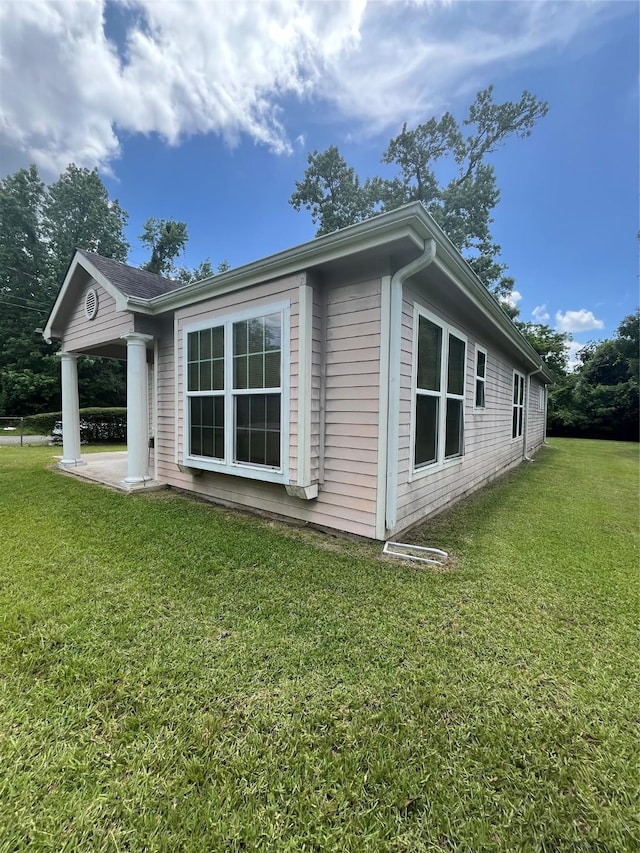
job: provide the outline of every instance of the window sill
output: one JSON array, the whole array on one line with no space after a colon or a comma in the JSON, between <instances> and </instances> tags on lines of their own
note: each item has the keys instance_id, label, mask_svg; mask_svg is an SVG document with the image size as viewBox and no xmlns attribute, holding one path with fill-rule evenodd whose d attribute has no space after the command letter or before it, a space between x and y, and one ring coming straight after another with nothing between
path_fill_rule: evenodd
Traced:
<instances>
[{"instance_id":1,"label":"window sill","mask_svg":"<svg viewBox=\"0 0 640 853\"><path fill-rule=\"evenodd\" d=\"M281 469L275 469L236 463L230 465L210 459L200 457L186 456L183 462L185 468L194 469L229 475L268 482L285 484L285 472Z\"/></svg>"},{"instance_id":2,"label":"window sill","mask_svg":"<svg viewBox=\"0 0 640 853\"><path fill-rule=\"evenodd\" d=\"M409 482L422 479L436 472L438 472L460 465L464 459L464 455L462 454L458 456L438 462L431 463L422 467L411 470L409 474Z\"/></svg>"}]
</instances>

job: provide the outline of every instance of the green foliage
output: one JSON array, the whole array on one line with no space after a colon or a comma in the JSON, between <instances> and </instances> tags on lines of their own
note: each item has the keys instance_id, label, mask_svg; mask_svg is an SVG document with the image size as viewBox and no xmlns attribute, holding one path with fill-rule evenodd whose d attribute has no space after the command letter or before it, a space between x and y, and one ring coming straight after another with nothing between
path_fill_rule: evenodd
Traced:
<instances>
[{"instance_id":1,"label":"green foliage","mask_svg":"<svg viewBox=\"0 0 640 853\"><path fill-rule=\"evenodd\" d=\"M523 138L529 136L538 120L547 115L547 105L525 90L518 102L493 103L493 86L479 92L462 126L447 112L440 120L432 118L410 130L405 123L400 134L391 140L382 157L382 163L397 166L398 175L390 180L377 177L362 182L333 145L323 153L314 152L307 157L309 165L302 181L297 182L289 203L298 211L303 207L311 212L313 222L319 224L318 236L365 219L380 210L389 210L411 201L420 201L448 235L486 285L498 296L509 294L514 280L504 275L506 267L499 259L500 247L491 239L491 213L500 198L493 167L485 160L512 137ZM452 172L456 174L447 182L442 182L441 176Z\"/></svg>"},{"instance_id":2,"label":"green foliage","mask_svg":"<svg viewBox=\"0 0 640 853\"><path fill-rule=\"evenodd\" d=\"M167 277L173 277L176 273L174 261L184 250L189 238L186 223L177 221L148 218L144 224L142 233L138 239L151 251L151 258L147 263L142 265L142 269Z\"/></svg>"},{"instance_id":3,"label":"green foliage","mask_svg":"<svg viewBox=\"0 0 640 853\"><path fill-rule=\"evenodd\" d=\"M113 423L122 424L126 427L126 408L120 407L110 407L104 408L96 407L80 408L80 420L89 423ZM62 411L33 414L24 419L25 430L33 434L46 435L51 433L56 423L62 419Z\"/></svg>"},{"instance_id":4,"label":"green foliage","mask_svg":"<svg viewBox=\"0 0 640 853\"><path fill-rule=\"evenodd\" d=\"M527 322L521 322L516 320L515 324L553 373L556 381L561 381L566 374L568 367L568 356L567 345L572 339L570 333L556 331L546 324Z\"/></svg>"},{"instance_id":5,"label":"green foliage","mask_svg":"<svg viewBox=\"0 0 640 853\"><path fill-rule=\"evenodd\" d=\"M8 851L150 851L340 851L344 853L457 851L629 852L638 850L637 627L638 582L637 447L620 443L556 440L537 459L412 533L415 543L443 547L456 555L452 568L438 572L381 558L379 545L340 540L184 499L174 492L126 496L50 471L51 448L0 448L3 481L0 490L0 657L2 661L0 736L0 849Z\"/></svg>"},{"instance_id":6,"label":"green foliage","mask_svg":"<svg viewBox=\"0 0 640 853\"><path fill-rule=\"evenodd\" d=\"M361 221L371 216L375 206L373 188L378 185L371 182L361 183L353 168L349 167L336 146L331 146L324 152L315 151L307 156L309 166L305 174L304 180L296 183L296 188L289 201L298 212L303 207L312 212L312 222L319 224L316 237Z\"/></svg>"},{"instance_id":7,"label":"green foliage","mask_svg":"<svg viewBox=\"0 0 640 853\"><path fill-rule=\"evenodd\" d=\"M640 312L624 317L612 339L589 344L579 353L581 363L575 373L566 375L551 391L549 397L549 432L556 435L573 435L638 441L640 432L639 415L640 400L639 385Z\"/></svg>"},{"instance_id":8,"label":"green foliage","mask_svg":"<svg viewBox=\"0 0 640 853\"><path fill-rule=\"evenodd\" d=\"M45 343L38 329L43 327L76 248L84 248L121 261L126 259L128 248L123 231L128 217L116 200L111 200L97 172L70 165L57 181L46 187L34 165L0 181L0 415L23 415L60 408L60 369L55 353L57 347ZM124 370L120 363L99 359L81 359L79 374L79 391L83 404L114 404L123 402L125 395Z\"/></svg>"},{"instance_id":9,"label":"green foliage","mask_svg":"<svg viewBox=\"0 0 640 853\"><path fill-rule=\"evenodd\" d=\"M124 229L128 220L128 214L120 206L117 200L111 199L96 169L91 170L70 164L60 178L49 186L44 202L42 235L47 245L48 262L51 279L59 288L75 251L79 248L98 253L104 257L124 262L127 258L129 245L124 236Z\"/></svg>"}]
</instances>

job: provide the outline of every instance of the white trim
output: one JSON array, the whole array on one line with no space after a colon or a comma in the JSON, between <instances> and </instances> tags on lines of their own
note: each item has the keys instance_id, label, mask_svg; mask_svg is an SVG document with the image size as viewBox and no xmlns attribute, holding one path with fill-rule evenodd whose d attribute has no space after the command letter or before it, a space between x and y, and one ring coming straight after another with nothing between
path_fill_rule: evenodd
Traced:
<instances>
[{"instance_id":1,"label":"white trim","mask_svg":"<svg viewBox=\"0 0 640 853\"><path fill-rule=\"evenodd\" d=\"M440 317L416 302L413 311L412 371L411 378L411 419L409 452L410 456L408 481L413 482L442 469L461 464L465 454L465 417L466 405L468 337L456 327L446 322ZM425 396L435 396L442 402L439 407L436 458L433 462L428 462L416 467L415 462L416 416L418 345L418 331L420 316L442 329L440 391ZM463 362L464 366L463 395L449 394L447 390L447 376L449 335L452 335L463 342L465 348ZM446 429L446 404L448 398L462 401L462 432L461 453L445 459Z\"/></svg>"},{"instance_id":2,"label":"white trim","mask_svg":"<svg viewBox=\"0 0 640 853\"><path fill-rule=\"evenodd\" d=\"M525 383L525 375L514 368L513 371L511 389L511 419L510 424L511 442L523 441L525 432L525 423L527 403L527 397ZM513 435L513 415L516 408L521 411L522 415L519 423L520 429L518 434ZM520 379L518 390L518 400L522 399L522 403L514 401L515 382L516 376Z\"/></svg>"},{"instance_id":3,"label":"white trim","mask_svg":"<svg viewBox=\"0 0 640 853\"><path fill-rule=\"evenodd\" d=\"M297 483L304 487L311 485L311 448L312 370L313 318L313 288L307 284L300 284L299 289L299 322L298 409Z\"/></svg>"},{"instance_id":4,"label":"white trim","mask_svg":"<svg viewBox=\"0 0 640 853\"><path fill-rule=\"evenodd\" d=\"M476 343L474 357L474 370L473 393L473 412L480 414L487 411L487 380L488 358L488 353L486 348ZM476 406L477 394L477 384L480 380L484 385L484 406ZM483 352L485 359L484 367L485 367L484 377L478 377L478 354Z\"/></svg>"},{"instance_id":5,"label":"white trim","mask_svg":"<svg viewBox=\"0 0 640 853\"><path fill-rule=\"evenodd\" d=\"M179 380L180 375L179 366L179 355L180 351L179 342L179 325L177 312L173 314L173 333L174 349L173 353L174 371L173 375L174 381L174 462L176 465L180 464L179 445L180 405ZM183 442L184 440L184 431L183 433Z\"/></svg>"},{"instance_id":6,"label":"white trim","mask_svg":"<svg viewBox=\"0 0 640 853\"><path fill-rule=\"evenodd\" d=\"M195 468L270 482L289 483L289 429L291 360L290 355L290 300L285 301L264 304L228 314L216 315L182 326L183 377L183 447L182 462L186 467ZM258 389L262 394L278 393L281 399L280 438L280 468L275 468L234 461L235 413L234 398L245 392L233 389L233 324L241 321L276 313L281 313L281 384L279 388ZM192 332L224 326L224 389L223 393L188 392L188 335ZM225 401L225 461L191 455L188 451L191 431L189 398L199 396L223 396ZM256 393L256 389L246 389L247 394Z\"/></svg>"},{"instance_id":7,"label":"white trim","mask_svg":"<svg viewBox=\"0 0 640 853\"><path fill-rule=\"evenodd\" d=\"M422 254L392 275L390 286L389 334L389 379L387 453L385 494L385 523L388 530L394 530L397 522L397 510L399 455L399 432L402 355L402 321L404 286L405 281L431 264L436 256L436 243L434 239L429 239L424 242Z\"/></svg>"},{"instance_id":8,"label":"white trim","mask_svg":"<svg viewBox=\"0 0 640 853\"><path fill-rule=\"evenodd\" d=\"M388 459L387 441L388 443L389 404L390 325L391 303L391 275L384 275L381 279L380 330L379 406L378 450L377 467L376 522L376 538L381 540L385 538L386 527L385 522L387 465Z\"/></svg>"}]
</instances>

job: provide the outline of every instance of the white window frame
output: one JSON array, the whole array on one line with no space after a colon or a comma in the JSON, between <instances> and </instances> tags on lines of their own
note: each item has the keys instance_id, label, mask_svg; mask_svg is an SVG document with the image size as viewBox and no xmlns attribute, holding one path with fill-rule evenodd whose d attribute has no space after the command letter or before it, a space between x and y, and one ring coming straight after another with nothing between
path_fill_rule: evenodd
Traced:
<instances>
[{"instance_id":1,"label":"white window frame","mask_svg":"<svg viewBox=\"0 0 640 853\"><path fill-rule=\"evenodd\" d=\"M522 440L524 433L524 425L526 400L525 375L514 369L513 374L511 397L511 439L513 442ZM518 428L515 436L513 433L513 416L517 410L519 414L518 419ZM518 381L518 394L516 399L516 381Z\"/></svg>"},{"instance_id":2,"label":"white window frame","mask_svg":"<svg viewBox=\"0 0 640 853\"><path fill-rule=\"evenodd\" d=\"M546 386L539 386L538 391L538 412L545 412L545 406Z\"/></svg>"},{"instance_id":3,"label":"white window frame","mask_svg":"<svg viewBox=\"0 0 640 853\"><path fill-rule=\"evenodd\" d=\"M476 343L475 350L474 383L473 390L473 408L475 412L485 412L487 407L487 381L488 353L486 349ZM477 405L477 394L478 382L483 383L484 397L484 405L480 406ZM478 357L479 353L484 354L484 377L478 376Z\"/></svg>"},{"instance_id":4,"label":"white window frame","mask_svg":"<svg viewBox=\"0 0 640 853\"><path fill-rule=\"evenodd\" d=\"M412 380L411 386L412 396L411 405L410 452L409 481L424 477L444 468L461 464L465 454L465 418L467 383L467 371L468 337L458 329L415 302L414 306L413 329ZM417 386L418 350L418 330L420 316L442 329L440 392L426 392L431 396L438 396L441 401L439 408L437 453L435 461L415 465L416 415L416 402L419 391ZM448 343L450 333L464 343L464 361L463 395L447 394ZM445 459L446 425L446 402L448 398L460 400L462 404L462 434L460 454Z\"/></svg>"},{"instance_id":5,"label":"white window frame","mask_svg":"<svg viewBox=\"0 0 640 853\"><path fill-rule=\"evenodd\" d=\"M289 483L289 432L291 355L290 350L290 301L266 303L244 310L218 316L214 315L202 320L185 325L182 330L183 372L183 464L189 467L269 482ZM233 325L238 322L249 320L280 312L281 318L281 383L278 389L233 389ZM249 393L280 393L280 467L276 468L238 461L234 461L235 433L236 429L235 396ZM191 332L224 326L224 392L188 392L188 337ZM225 401L224 423L225 431L225 460L190 455L191 417L190 400L192 396L211 396L222 395Z\"/></svg>"}]
</instances>

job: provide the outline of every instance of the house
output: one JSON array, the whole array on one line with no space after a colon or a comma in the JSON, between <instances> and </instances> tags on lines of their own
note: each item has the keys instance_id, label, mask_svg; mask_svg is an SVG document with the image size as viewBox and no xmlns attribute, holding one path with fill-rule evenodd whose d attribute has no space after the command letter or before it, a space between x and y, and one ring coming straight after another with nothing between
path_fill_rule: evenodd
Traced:
<instances>
[{"instance_id":1,"label":"house","mask_svg":"<svg viewBox=\"0 0 640 853\"><path fill-rule=\"evenodd\" d=\"M419 202L411 204L244 266L186 286L84 251L76 252L43 333L61 342L64 441L62 467L82 464L78 426L77 355L84 354L127 359L128 474L124 484L133 487L150 479L221 502L382 540L443 509L524 460L545 441L546 387L553 379L542 361Z\"/></svg>"}]
</instances>

